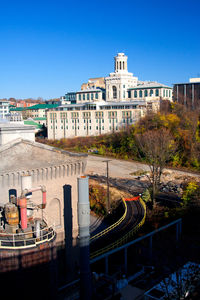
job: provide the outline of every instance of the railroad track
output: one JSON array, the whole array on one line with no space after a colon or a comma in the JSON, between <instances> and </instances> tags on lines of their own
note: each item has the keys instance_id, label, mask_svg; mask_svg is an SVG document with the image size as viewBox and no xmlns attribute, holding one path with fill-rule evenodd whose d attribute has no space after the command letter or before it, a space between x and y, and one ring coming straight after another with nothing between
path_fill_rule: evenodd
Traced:
<instances>
[{"instance_id":1,"label":"railroad track","mask_svg":"<svg viewBox=\"0 0 200 300\"><path fill-rule=\"evenodd\" d=\"M112 229L105 231L105 229L103 234L99 233L96 239L91 238L91 242L90 247L91 258L95 257L110 250L119 246L128 241L128 240L139 228L144 222L146 214L146 210L145 205L141 199L136 201L124 201L124 205L126 214L122 216L122 222L115 222L116 226L110 226Z\"/></svg>"}]
</instances>

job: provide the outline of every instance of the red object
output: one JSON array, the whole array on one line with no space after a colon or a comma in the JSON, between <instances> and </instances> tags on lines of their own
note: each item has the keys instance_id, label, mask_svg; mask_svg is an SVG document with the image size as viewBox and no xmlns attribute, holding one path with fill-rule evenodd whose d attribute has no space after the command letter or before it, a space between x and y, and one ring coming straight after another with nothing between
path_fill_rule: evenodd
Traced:
<instances>
[{"instance_id":1,"label":"red object","mask_svg":"<svg viewBox=\"0 0 200 300\"><path fill-rule=\"evenodd\" d=\"M26 229L27 227L27 200L26 198L23 198L19 199L20 212L21 220L21 226L22 230Z\"/></svg>"},{"instance_id":2,"label":"red object","mask_svg":"<svg viewBox=\"0 0 200 300\"><path fill-rule=\"evenodd\" d=\"M135 196L137 197L129 198L125 198L125 201L136 201L140 199L140 196Z\"/></svg>"},{"instance_id":3,"label":"red object","mask_svg":"<svg viewBox=\"0 0 200 300\"><path fill-rule=\"evenodd\" d=\"M46 192L42 192L42 208L45 208L46 206Z\"/></svg>"}]
</instances>

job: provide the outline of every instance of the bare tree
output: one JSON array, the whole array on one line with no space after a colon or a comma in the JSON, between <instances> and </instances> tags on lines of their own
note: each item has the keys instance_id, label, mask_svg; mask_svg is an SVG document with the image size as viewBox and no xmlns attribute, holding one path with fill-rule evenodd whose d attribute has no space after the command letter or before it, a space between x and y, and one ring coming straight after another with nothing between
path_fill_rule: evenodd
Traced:
<instances>
[{"instance_id":1,"label":"bare tree","mask_svg":"<svg viewBox=\"0 0 200 300\"><path fill-rule=\"evenodd\" d=\"M149 130L142 134L137 134L136 139L138 143L140 155L144 157L149 166L150 170L150 176L147 175L151 185L152 189L152 199L153 205L155 202L155 196L158 190L160 183L162 173L164 168L175 150L175 143L173 137L169 131L163 127L159 129Z\"/></svg>"}]
</instances>

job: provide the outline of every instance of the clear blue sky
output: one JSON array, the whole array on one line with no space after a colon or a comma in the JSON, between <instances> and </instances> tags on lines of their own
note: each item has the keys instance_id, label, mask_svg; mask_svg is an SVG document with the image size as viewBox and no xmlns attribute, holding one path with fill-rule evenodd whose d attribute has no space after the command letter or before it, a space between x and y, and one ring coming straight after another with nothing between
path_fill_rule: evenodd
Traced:
<instances>
[{"instance_id":1,"label":"clear blue sky","mask_svg":"<svg viewBox=\"0 0 200 300\"><path fill-rule=\"evenodd\" d=\"M125 52L128 56L128 71L132 72L142 80L153 80L170 85L177 82L187 82L191 76L197 76L200 72L200 0L171 0L165 1L159 0L119 0L84 1L74 0L39 0L19 1L1 0L0 5L0 98L6 97L25 98L30 97L34 98L41 97L47 99L61 96L67 92L79 90L82 83L87 81L89 77L106 76L113 71L114 65L113 57L119 52Z\"/></svg>"}]
</instances>

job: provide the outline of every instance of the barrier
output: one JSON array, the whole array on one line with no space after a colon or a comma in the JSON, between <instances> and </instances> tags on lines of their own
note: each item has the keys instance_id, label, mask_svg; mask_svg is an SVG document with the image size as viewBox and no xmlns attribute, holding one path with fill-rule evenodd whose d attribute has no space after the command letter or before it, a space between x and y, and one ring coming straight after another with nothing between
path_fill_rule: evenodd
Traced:
<instances>
[{"instance_id":1,"label":"barrier","mask_svg":"<svg viewBox=\"0 0 200 300\"><path fill-rule=\"evenodd\" d=\"M125 201L125 199L122 200L125 208L125 211L123 215L118 221L102 231L91 237L90 240L92 241L100 237L101 237L106 234L110 231L117 227L125 218L127 214L127 205Z\"/></svg>"}]
</instances>

